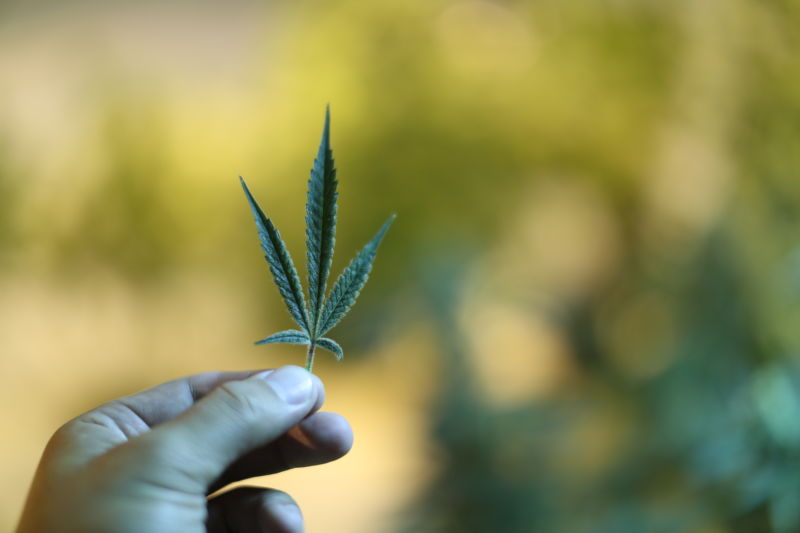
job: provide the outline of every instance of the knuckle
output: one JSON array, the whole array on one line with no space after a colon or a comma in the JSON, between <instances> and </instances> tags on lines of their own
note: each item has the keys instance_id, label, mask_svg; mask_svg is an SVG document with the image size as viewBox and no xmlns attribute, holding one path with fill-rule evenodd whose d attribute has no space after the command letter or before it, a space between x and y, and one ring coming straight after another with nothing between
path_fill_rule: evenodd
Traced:
<instances>
[{"instance_id":1,"label":"knuckle","mask_svg":"<svg viewBox=\"0 0 800 533\"><path fill-rule=\"evenodd\" d=\"M264 396L264 391L258 387L254 387L252 382L240 381L233 381L224 383L218 387L217 394L222 404L235 415L245 420L254 420L263 417L267 411L267 400Z\"/></svg>"},{"instance_id":2,"label":"knuckle","mask_svg":"<svg viewBox=\"0 0 800 533\"><path fill-rule=\"evenodd\" d=\"M80 419L76 418L65 423L58 428L51 436L46 445L46 453L51 452L66 447L78 437L79 433L78 427L80 424Z\"/></svg>"}]
</instances>

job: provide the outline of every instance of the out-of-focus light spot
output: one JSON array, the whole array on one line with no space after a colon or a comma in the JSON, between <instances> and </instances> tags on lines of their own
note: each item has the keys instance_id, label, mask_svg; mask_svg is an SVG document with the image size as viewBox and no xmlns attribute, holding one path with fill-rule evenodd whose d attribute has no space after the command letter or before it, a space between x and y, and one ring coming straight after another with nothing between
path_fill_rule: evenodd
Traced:
<instances>
[{"instance_id":1,"label":"out-of-focus light spot","mask_svg":"<svg viewBox=\"0 0 800 533\"><path fill-rule=\"evenodd\" d=\"M492 271L499 279L514 280L517 293L527 287L544 287L547 292L572 294L590 291L607 280L617 268L620 250L620 240L618 224L611 210L599 193L591 187L573 180L562 179L547 181L532 189L518 209L511 211L516 215L510 222L507 233L493 261Z\"/></svg>"},{"instance_id":2,"label":"out-of-focus light spot","mask_svg":"<svg viewBox=\"0 0 800 533\"><path fill-rule=\"evenodd\" d=\"M559 334L543 320L521 308L497 303L475 302L474 307L469 309L465 319L473 349L470 353L483 391L494 404L504 406L519 404L553 393L571 375L572 367L568 349Z\"/></svg>"},{"instance_id":3,"label":"out-of-focus light spot","mask_svg":"<svg viewBox=\"0 0 800 533\"><path fill-rule=\"evenodd\" d=\"M689 130L678 128L673 128L665 133L662 152L657 159L655 168L644 190L654 218L661 224L676 226L680 229L702 232L715 220L724 204L730 179L730 170L724 156L716 146L701 135Z\"/></svg>"},{"instance_id":4,"label":"out-of-focus light spot","mask_svg":"<svg viewBox=\"0 0 800 533\"><path fill-rule=\"evenodd\" d=\"M471 75L515 75L526 71L532 63L534 56L534 42L528 25L513 11L495 3L480 1L469 1L455 4L444 11L439 18L438 33L445 59L457 69Z\"/></svg>"}]
</instances>

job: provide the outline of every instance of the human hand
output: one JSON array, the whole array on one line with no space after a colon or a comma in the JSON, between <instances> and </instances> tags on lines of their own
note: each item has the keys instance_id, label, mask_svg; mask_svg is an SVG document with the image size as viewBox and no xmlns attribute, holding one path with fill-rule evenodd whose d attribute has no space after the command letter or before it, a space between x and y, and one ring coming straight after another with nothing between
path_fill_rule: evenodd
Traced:
<instances>
[{"instance_id":1,"label":"human hand","mask_svg":"<svg viewBox=\"0 0 800 533\"><path fill-rule=\"evenodd\" d=\"M346 454L352 443L352 431L346 420L337 414L317 412L324 400L324 387L317 377L298 367L290 366L271 371L198 374L166 383L131 396L109 402L65 424L51 439L40 462L17 533L125 532L166 533L218 532L223 533L299 532L303 530L302 514L293 500L284 492L259 488L238 488L208 499L208 495L230 483L291 468L326 463Z\"/></svg>"}]
</instances>

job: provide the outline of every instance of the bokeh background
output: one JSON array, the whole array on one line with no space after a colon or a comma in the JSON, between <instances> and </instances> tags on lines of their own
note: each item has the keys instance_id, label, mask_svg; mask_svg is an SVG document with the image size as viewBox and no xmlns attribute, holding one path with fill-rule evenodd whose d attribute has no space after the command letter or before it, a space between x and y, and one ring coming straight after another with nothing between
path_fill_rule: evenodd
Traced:
<instances>
[{"instance_id":1,"label":"bokeh background","mask_svg":"<svg viewBox=\"0 0 800 533\"><path fill-rule=\"evenodd\" d=\"M353 452L338 463L258 480L291 492L305 509L309 532L389 532L788 532L800 530L800 6L797 1L693 0L433 0L249 2L0 2L0 530L12 529L45 440L62 422L99 403L184 374L220 369L248 369L303 362L301 347L254 347L251 341L292 324L267 273L237 177L243 175L302 265L304 193L327 102L331 104L333 145L341 179L335 274L391 212L398 214L359 303L334 333L347 352L343 364L323 355L316 368L328 386L328 407L349 417L357 435Z\"/></svg>"}]
</instances>

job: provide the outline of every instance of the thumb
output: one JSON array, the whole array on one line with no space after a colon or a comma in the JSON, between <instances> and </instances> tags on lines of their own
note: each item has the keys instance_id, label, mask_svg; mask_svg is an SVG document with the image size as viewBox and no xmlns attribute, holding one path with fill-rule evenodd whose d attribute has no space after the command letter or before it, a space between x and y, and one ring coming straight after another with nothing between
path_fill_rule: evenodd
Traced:
<instances>
[{"instance_id":1,"label":"thumb","mask_svg":"<svg viewBox=\"0 0 800 533\"><path fill-rule=\"evenodd\" d=\"M324 394L320 381L300 367L287 366L274 371L263 372L244 380L226 382L204 397L180 416L159 426L141 438L131 441L128 452L135 456L126 458L141 466L140 472L151 472L157 483L187 490L203 491L220 476L225 469L239 457L278 438L317 408Z\"/></svg>"}]
</instances>

